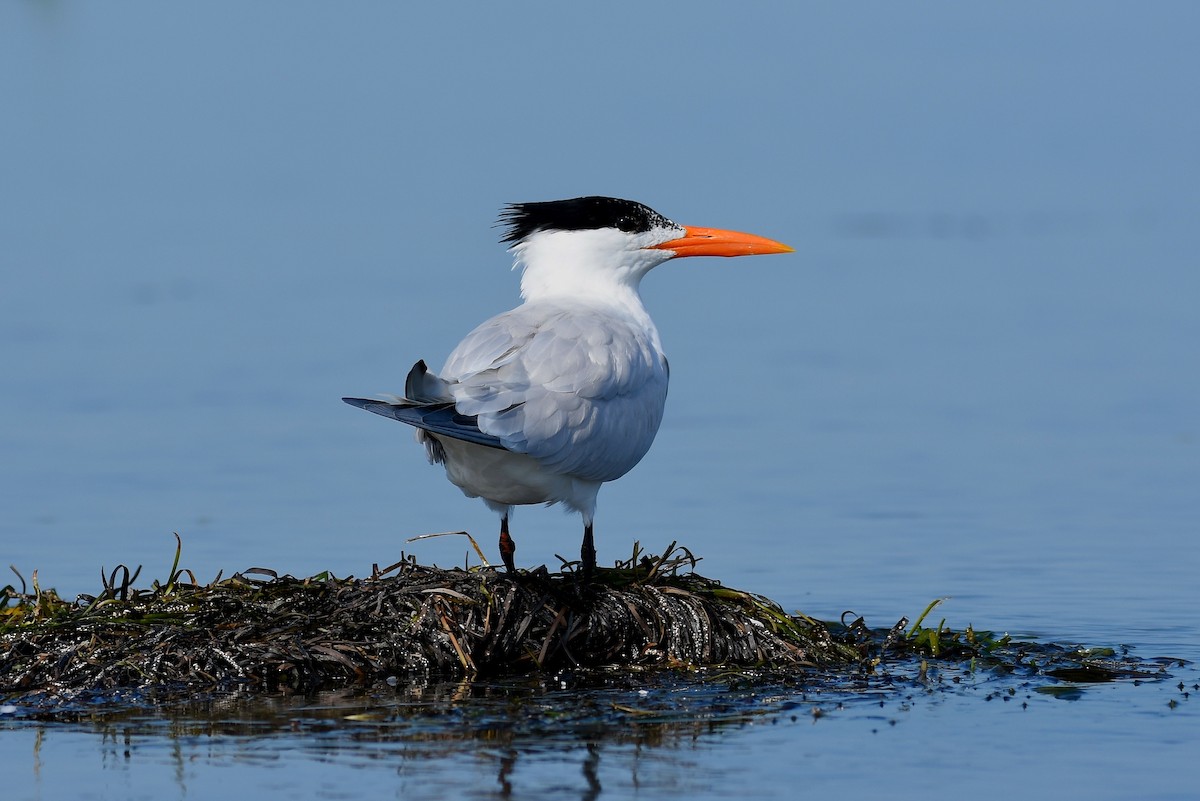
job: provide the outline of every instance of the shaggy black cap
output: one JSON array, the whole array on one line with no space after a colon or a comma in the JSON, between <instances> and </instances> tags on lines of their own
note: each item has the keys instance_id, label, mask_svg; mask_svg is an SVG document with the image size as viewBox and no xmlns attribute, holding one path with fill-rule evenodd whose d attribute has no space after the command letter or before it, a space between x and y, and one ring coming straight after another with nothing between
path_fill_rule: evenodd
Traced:
<instances>
[{"instance_id":1,"label":"shaggy black cap","mask_svg":"<svg viewBox=\"0 0 1200 801\"><path fill-rule=\"evenodd\" d=\"M499 224L508 226L501 242L517 242L540 230L557 230L566 231L614 228L630 233L643 233L657 227L674 226L671 221L644 205L635 201L599 196L590 196L561 200L510 204L501 212Z\"/></svg>"}]
</instances>

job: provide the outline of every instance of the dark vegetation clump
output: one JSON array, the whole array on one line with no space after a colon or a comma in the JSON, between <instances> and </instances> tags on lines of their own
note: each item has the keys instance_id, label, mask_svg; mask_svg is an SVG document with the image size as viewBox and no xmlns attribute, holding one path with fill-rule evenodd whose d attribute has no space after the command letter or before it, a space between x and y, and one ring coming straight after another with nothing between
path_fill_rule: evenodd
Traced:
<instances>
[{"instance_id":1,"label":"dark vegetation clump","mask_svg":"<svg viewBox=\"0 0 1200 801\"><path fill-rule=\"evenodd\" d=\"M256 693L299 691L445 678L503 676L606 667L625 670L711 666L813 676L865 677L886 674L889 662L918 660L923 675L927 660L955 660L1002 671L1062 671L1069 680L1100 681L1162 673L1165 667L1119 657L1112 651L1018 644L986 632L921 626L933 603L908 631L906 618L889 629L872 629L849 612L839 624L787 613L765 597L729 588L696 573L692 553L673 544L660 557L636 551L628 562L599 572L585 585L569 564L557 574L543 568L515 576L489 568L454 569L420 566L411 557L363 578L337 578L327 573L300 580L258 567L204 585L178 566L179 548L168 580L135 589L138 572L120 566L105 577L101 593L69 601L24 580L0 590L0 697L46 703L62 700L106 699L130 688L162 699L235 689Z\"/></svg>"},{"instance_id":2,"label":"dark vegetation clump","mask_svg":"<svg viewBox=\"0 0 1200 801\"><path fill-rule=\"evenodd\" d=\"M240 685L267 692L285 688L307 691L408 675L480 676L610 665L647 667L709 665L804 667L854 663L862 657L859 648L835 640L821 622L787 614L771 601L680 569L695 566L691 554L672 545L661 557L636 554L626 565L599 570L594 582L584 585L575 572L550 573L543 569L515 576L487 568L464 570L421 566L409 558L364 578L337 578L326 573L302 580L257 567L205 585L174 566L169 581L136 590L137 573L120 566L106 578L102 592L70 602L36 586L6 587L0 612L0 694L104 692L133 687L217 688Z\"/></svg>"}]
</instances>

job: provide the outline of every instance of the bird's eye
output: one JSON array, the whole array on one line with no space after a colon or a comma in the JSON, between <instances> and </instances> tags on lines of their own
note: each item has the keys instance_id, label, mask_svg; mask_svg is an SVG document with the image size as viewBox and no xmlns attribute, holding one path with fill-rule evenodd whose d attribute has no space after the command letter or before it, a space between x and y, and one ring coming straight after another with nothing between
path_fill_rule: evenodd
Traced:
<instances>
[{"instance_id":1,"label":"bird's eye","mask_svg":"<svg viewBox=\"0 0 1200 801\"><path fill-rule=\"evenodd\" d=\"M637 220L629 216L623 216L618 219L616 226L618 229L624 232L631 233L637 231L639 227Z\"/></svg>"}]
</instances>

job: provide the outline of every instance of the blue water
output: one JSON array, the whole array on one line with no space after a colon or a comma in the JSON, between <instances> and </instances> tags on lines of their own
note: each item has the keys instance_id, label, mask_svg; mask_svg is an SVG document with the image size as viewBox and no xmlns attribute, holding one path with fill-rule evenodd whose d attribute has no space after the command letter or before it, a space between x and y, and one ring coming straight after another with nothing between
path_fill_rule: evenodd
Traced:
<instances>
[{"instance_id":1,"label":"blue water","mask_svg":"<svg viewBox=\"0 0 1200 801\"><path fill-rule=\"evenodd\" d=\"M0 722L6 744L5 777L32 798L210 797L235 783L240 792L271 797L348 798L364 791L396 798L495 797L541 798L664 797L724 798L744 792L759 798L792 798L796 794L865 796L885 788L890 796L912 798L955 792L985 799L1021 797L1192 798L1195 704L1169 683L1091 685L1057 698L987 673L952 669L940 684L899 677L890 690L805 690L768 683L754 689L722 690L718 676L702 674L689 681L643 677L648 689L559 689L553 679L540 689L525 685L446 686L367 694L329 693L307 700L274 699L251 706L223 699L204 708L136 710L114 718L39 725ZM1145 742L1131 749L1131 731Z\"/></svg>"},{"instance_id":2,"label":"blue water","mask_svg":"<svg viewBox=\"0 0 1200 801\"><path fill-rule=\"evenodd\" d=\"M703 557L701 572L825 619L851 609L883 627L943 596L948 621L1057 641L1131 645L1139 655L1197 658L1200 494L1200 270L1200 124L1194 6L1005 8L723 9L504 7L462 9L256 4L104 7L17 1L0 7L0 95L5 99L0 184L0 561L68 595L97 590L101 566L144 564L147 580L166 576L178 531L198 580L258 565L296 574L362 575L408 550L424 561L455 565L474 557L461 537L405 542L418 534L467 528L494 554L495 517L428 466L406 430L340 404L341 395L397 391L417 357L436 365L474 323L516 303L516 279L490 225L503 202L597 193L633 197L684 223L750 230L796 246L795 256L667 263L643 287L673 364L665 426L643 464L601 493L596 535L602 564L678 540ZM916 703L891 727L860 711L802 724L753 722L682 742L603 745L604 795L782 795L795 787L936 789L946 777L988 776L1018 766L1027 781L1102 797L1189 797L1196 787L1194 706L1166 707L1168 687L1117 683L1073 703L1041 698L1028 710L953 698ZM87 729L23 725L0 732L0 771L28 796L201 794L235 780L262 795L400 793L393 754L337 759L287 738L181 740L150 728L131 751ZM520 564L533 566L578 553L579 523L555 510L522 509L513 522ZM579 786L583 745L540 753L532 740L522 757L530 795ZM493 792L494 762L447 754L415 766L473 796ZM655 783L638 784L641 759L654 764Z\"/></svg>"}]
</instances>

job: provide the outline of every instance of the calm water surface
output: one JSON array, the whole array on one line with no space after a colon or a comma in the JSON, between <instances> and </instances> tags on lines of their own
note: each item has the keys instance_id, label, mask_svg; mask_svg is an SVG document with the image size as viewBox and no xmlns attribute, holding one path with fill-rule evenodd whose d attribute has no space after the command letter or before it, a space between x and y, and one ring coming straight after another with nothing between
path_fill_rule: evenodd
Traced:
<instances>
[{"instance_id":1,"label":"calm water surface","mask_svg":"<svg viewBox=\"0 0 1200 801\"><path fill-rule=\"evenodd\" d=\"M885 780L892 796L918 797L952 790L983 798L1033 797L1061 797L1064 792L1099 798L1194 798L1190 762L1198 716L1193 702L1168 679L1136 686L1128 682L1087 686L1055 696L997 676L947 668L943 677L935 667L929 680L898 676L889 688L850 690L765 683L734 688L716 676L619 678L608 687L522 681L417 687L373 693L331 693L310 699L221 700L175 708L136 709L106 716L94 712L75 724L0 724L7 746L0 767L20 798L209 797L235 781L241 791L275 797L344 798L363 792L394 798L497 797L533 798L623 796L725 798L751 787L756 798L789 798L797 795L870 794ZM1061 738L1072 742L1047 756L1048 744ZM1193 684L1199 677L1193 668L1175 669Z\"/></svg>"},{"instance_id":2,"label":"calm water surface","mask_svg":"<svg viewBox=\"0 0 1200 801\"><path fill-rule=\"evenodd\" d=\"M633 473L601 492L596 536L602 562L678 540L704 558L699 571L823 619L851 609L884 627L944 596L947 621L1060 642L1131 646L1137 655L1197 659L1200 489L1200 213L1194 7L1162 4L1132 20L1069 4L1008 17L996 10L855 15L798 8L748 14L717 30L698 16L637 9L648 30L685 26L667 41L612 18L376 8L334 15L316 5L120 9L12 2L0 10L0 85L7 107L0 218L0 561L66 594L96 591L101 567L145 564L144 580L166 576L178 530L187 566L202 580L257 564L297 575L361 575L409 550L428 563L461 564L470 549L460 537L405 543L417 534L463 528L493 547L496 519L425 464L408 431L340 404L341 395L396 391L417 357L437 364L471 325L516 303L516 280L490 226L502 202L601 193L634 197L685 223L747 229L796 245L794 256L663 265L643 287L673 363L667 419L652 452ZM969 791L975 797L1025 797L1196 798L1197 707L1175 685L1197 682L1190 666L1167 682L1089 686L1075 701L1043 695L985 702L988 688L820 698L833 711L815 722L794 687L725 719L648 724L617 715L560 732L501 719L494 741L447 721L345 721L344 699L309 699L297 706L151 710L119 720L48 724L0 717L0 771L10 798L210 797L234 788L263 797L490 797L729 797ZM514 520L519 562L533 567L578 552L578 521L554 510L523 509ZM672 687L650 686L647 703L674 698ZM354 703L387 710L395 698Z\"/></svg>"}]
</instances>

